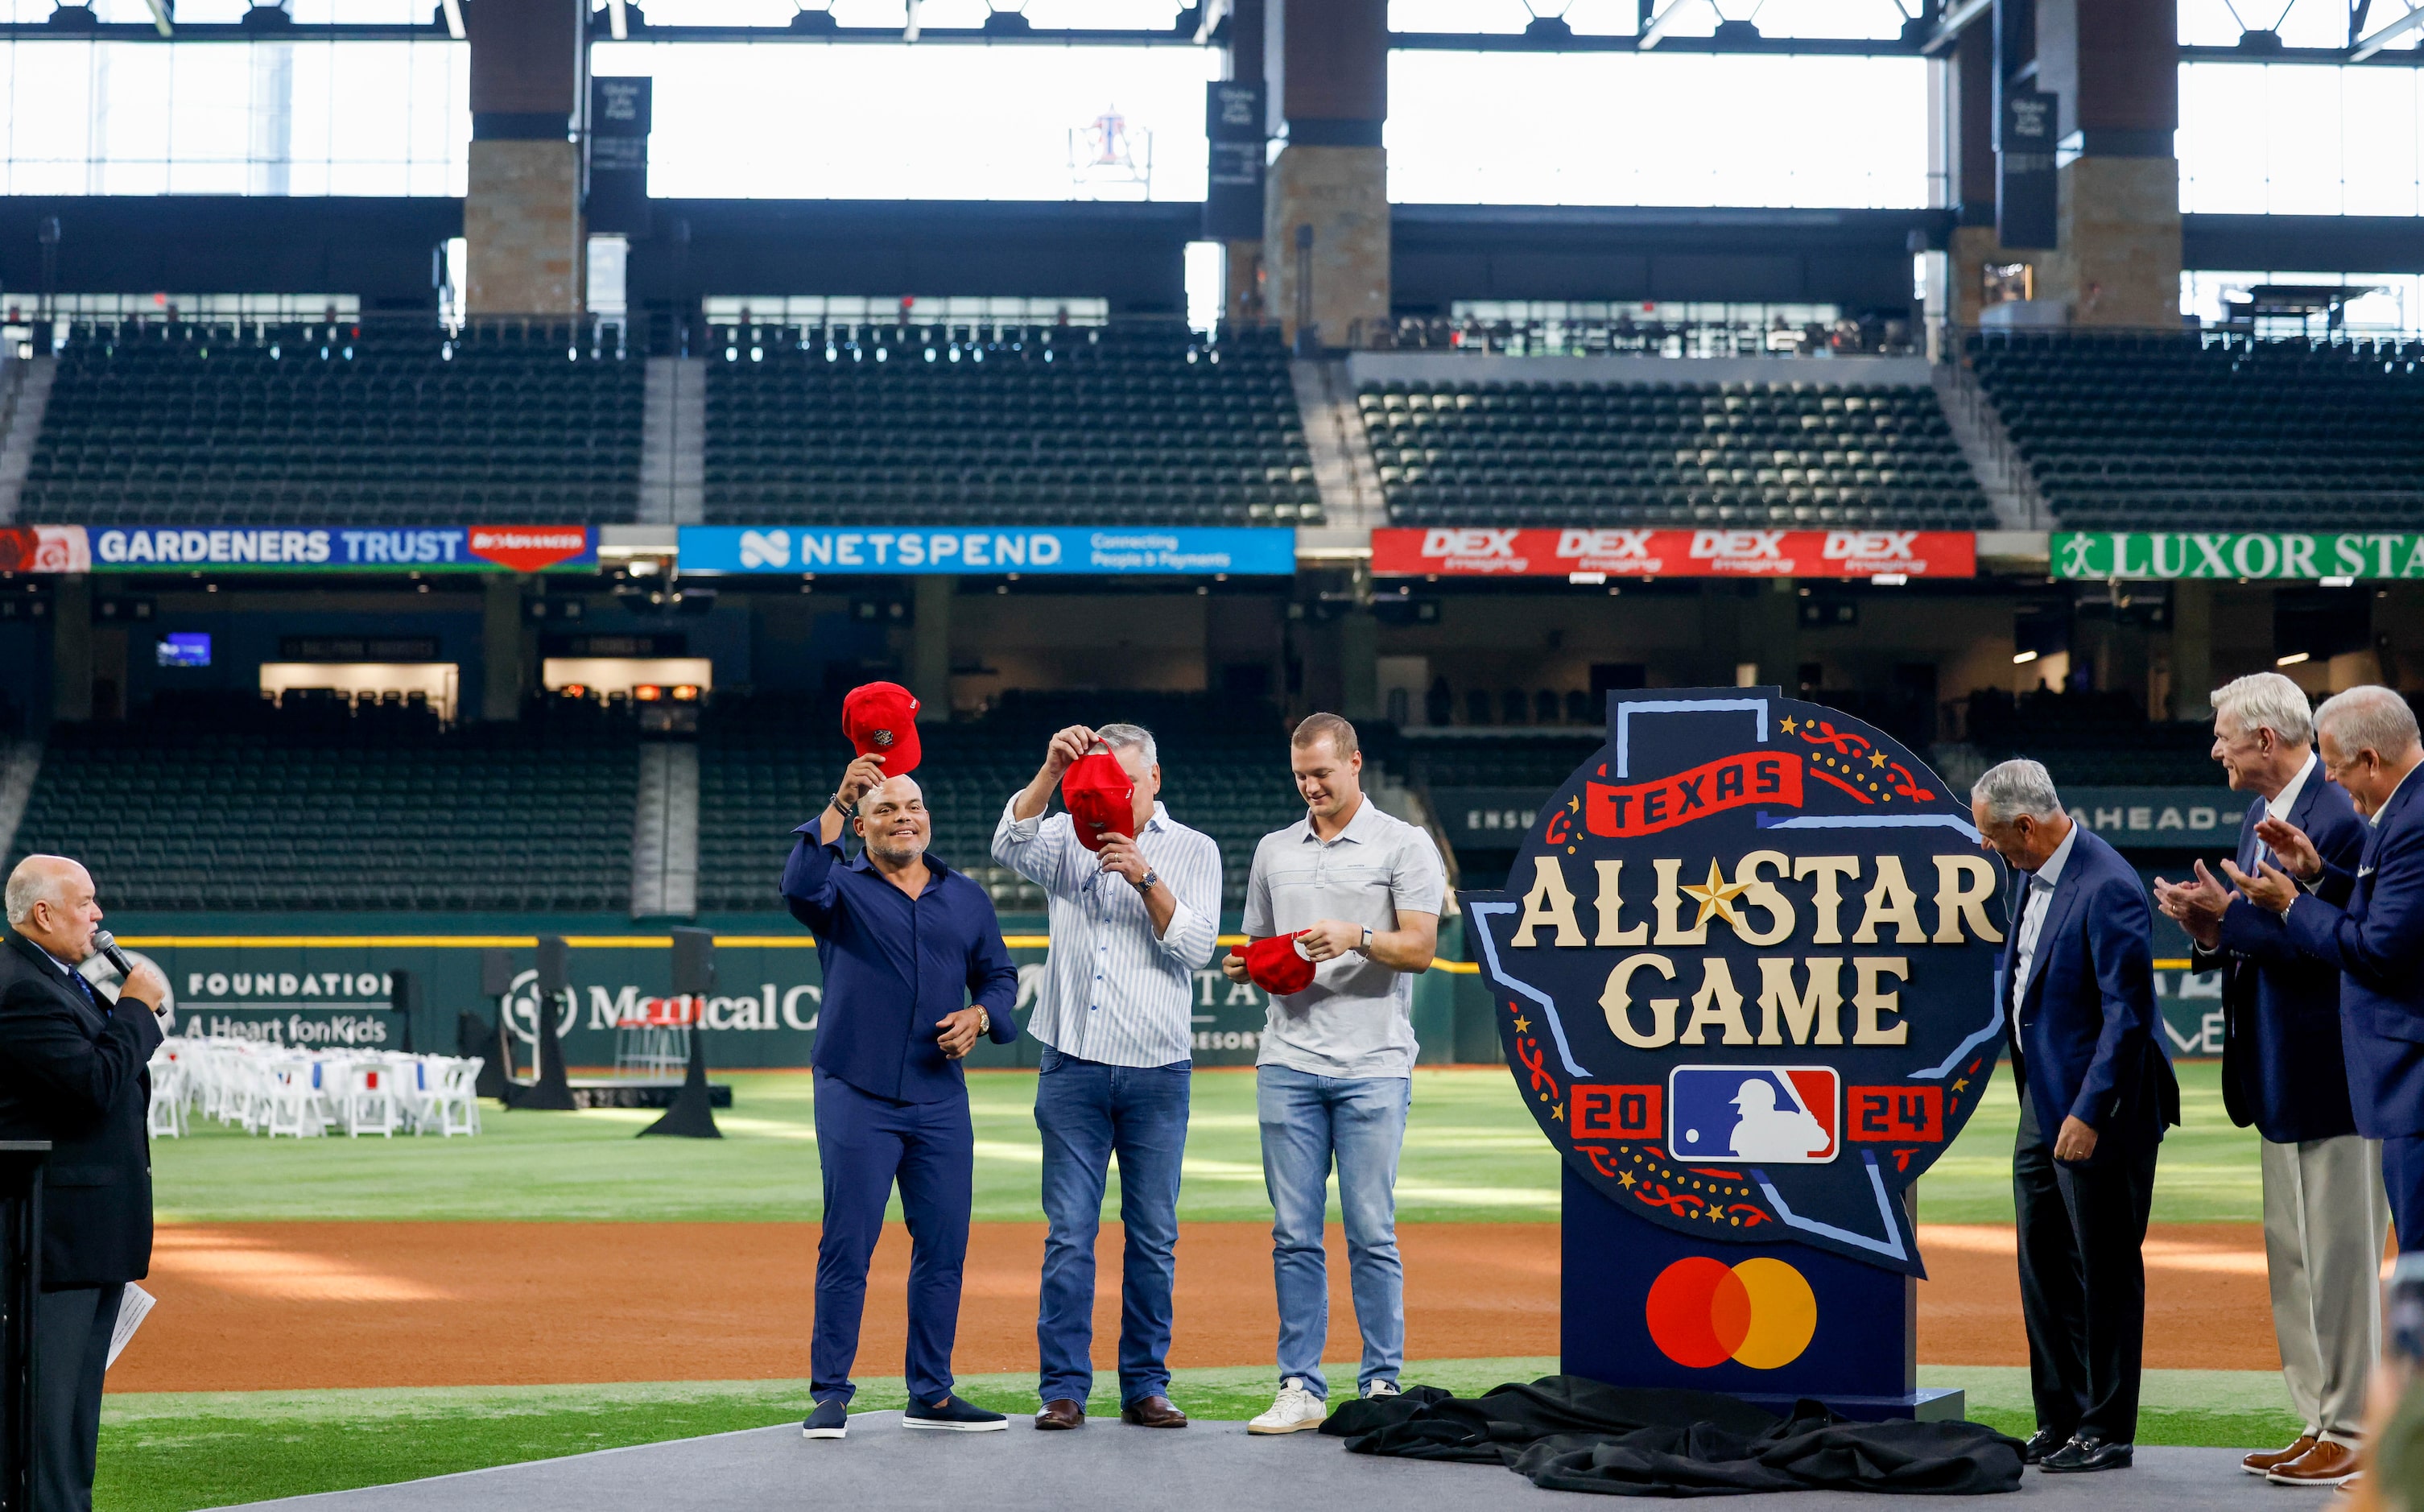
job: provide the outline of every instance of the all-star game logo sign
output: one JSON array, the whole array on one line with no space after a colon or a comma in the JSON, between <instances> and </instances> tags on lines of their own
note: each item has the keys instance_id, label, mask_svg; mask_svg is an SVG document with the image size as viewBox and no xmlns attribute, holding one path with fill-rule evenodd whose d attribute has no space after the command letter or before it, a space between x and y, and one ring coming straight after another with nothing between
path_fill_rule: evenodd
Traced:
<instances>
[{"instance_id":1,"label":"all-star game logo sign","mask_svg":"<svg viewBox=\"0 0 2424 1512\"><path fill-rule=\"evenodd\" d=\"M1541 1127L1570 1163L1625 1211L1700 1238L1748 1243L1798 1242L1906 1274L1924 1274L1902 1194L1946 1148L1979 1103L2006 1030L1991 980L2002 927L1999 870L1980 847L1966 804L1908 750L1862 722L1768 688L1613 694L1607 742L1572 774L1527 834L1505 892L1462 894L1516 1081Z\"/></svg>"}]
</instances>

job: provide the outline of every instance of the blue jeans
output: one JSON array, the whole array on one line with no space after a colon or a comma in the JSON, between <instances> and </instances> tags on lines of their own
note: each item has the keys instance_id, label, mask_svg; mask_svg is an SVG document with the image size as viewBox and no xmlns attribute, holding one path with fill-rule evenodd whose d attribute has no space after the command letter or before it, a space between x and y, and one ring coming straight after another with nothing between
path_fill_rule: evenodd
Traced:
<instances>
[{"instance_id":1,"label":"blue jeans","mask_svg":"<svg viewBox=\"0 0 2424 1512\"><path fill-rule=\"evenodd\" d=\"M1278 1360L1280 1378L1300 1377L1309 1393L1327 1398L1327 1385L1320 1364L1327 1335L1329 1301L1324 1244L1327 1179L1335 1161L1357 1320L1364 1343L1358 1390L1397 1377L1404 1359L1402 1269L1394 1230L1394 1184L1411 1094L1409 1078L1344 1079L1314 1075L1282 1065L1257 1067L1257 1103L1267 1188L1274 1208L1274 1271L1280 1323Z\"/></svg>"},{"instance_id":2,"label":"blue jeans","mask_svg":"<svg viewBox=\"0 0 2424 1512\"><path fill-rule=\"evenodd\" d=\"M1048 1046L1043 1049L1034 1112L1044 1149L1042 1198L1048 1223L1037 1324L1041 1400L1089 1400L1096 1249L1108 1163L1116 1153L1122 1184L1121 1215L1124 1236L1119 1373L1122 1405L1167 1393L1179 1189L1189 1109L1191 1066L1187 1060L1149 1069L1114 1066L1069 1056Z\"/></svg>"},{"instance_id":3,"label":"blue jeans","mask_svg":"<svg viewBox=\"0 0 2424 1512\"><path fill-rule=\"evenodd\" d=\"M814 1073L814 1117L824 1192L811 1347L812 1398L849 1400L869 1264L896 1180L912 1245L907 1291L906 1385L912 1401L937 1404L952 1393L951 1364L972 1206L973 1130L965 1096L925 1104L878 1098L820 1070Z\"/></svg>"}]
</instances>

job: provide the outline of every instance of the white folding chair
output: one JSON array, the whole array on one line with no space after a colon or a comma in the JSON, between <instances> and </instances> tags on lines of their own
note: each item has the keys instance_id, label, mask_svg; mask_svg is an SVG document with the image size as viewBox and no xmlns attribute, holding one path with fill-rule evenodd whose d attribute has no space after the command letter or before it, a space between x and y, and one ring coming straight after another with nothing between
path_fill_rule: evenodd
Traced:
<instances>
[{"instance_id":1,"label":"white folding chair","mask_svg":"<svg viewBox=\"0 0 2424 1512\"><path fill-rule=\"evenodd\" d=\"M188 1072L184 1064L165 1051L150 1062L151 1100L147 1112L147 1131L152 1138L182 1138L185 1131L185 1087Z\"/></svg>"},{"instance_id":2,"label":"white folding chair","mask_svg":"<svg viewBox=\"0 0 2424 1512\"><path fill-rule=\"evenodd\" d=\"M397 1103L393 1072L382 1058L348 1064L343 1068L344 1092L341 1122L350 1137L358 1138L365 1133L375 1133L386 1138L391 1137L396 1125Z\"/></svg>"}]
</instances>

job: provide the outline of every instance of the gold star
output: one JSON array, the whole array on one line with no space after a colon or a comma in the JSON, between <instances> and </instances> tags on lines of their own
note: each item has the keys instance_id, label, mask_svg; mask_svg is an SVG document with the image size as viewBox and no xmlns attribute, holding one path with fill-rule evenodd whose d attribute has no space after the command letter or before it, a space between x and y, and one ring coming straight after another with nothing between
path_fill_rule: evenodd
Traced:
<instances>
[{"instance_id":1,"label":"gold star","mask_svg":"<svg viewBox=\"0 0 2424 1512\"><path fill-rule=\"evenodd\" d=\"M1514 1028L1520 1033L1528 1031L1530 1026L1527 1019L1519 1015L1513 1022Z\"/></svg>"},{"instance_id":2,"label":"gold star","mask_svg":"<svg viewBox=\"0 0 2424 1512\"><path fill-rule=\"evenodd\" d=\"M1579 795L1573 797L1570 797L1568 806L1571 811L1579 812L1580 804Z\"/></svg>"},{"instance_id":3,"label":"gold star","mask_svg":"<svg viewBox=\"0 0 2424 1512\"><path fill-rule=\"evenodd\" d=\"M1960 1078L1954 1081L1952 1089L1954 1092L1964 1091L1969 1084L1966 1078Z\"/></svg>"},{"instance_id":4,"label":"gold star","mask_svg":"<svg viewBox=\"0 0 2424 1512\"><path fill-rule=\"evenodd\" d=\"M1732 900L1747 888L1748 883L1729 883L1719 867L1713 857L1704 884L1682 884L1681 891L1697 900L1700 906L1694 927L1705 924L1714 912L1729 925L1739 929L1742 922L1733 909Z\"/></svg>"},{"instance_id":5,"label":"gold star","mask_svg":"<svg viewBox=\"0 0 2424 1512\"><path fill-rule=\"evenodd\" d=\"M1636 1179L1631 1171L1620 1171L1618 1177L1620 1186L1629 1189L1635 1186Z\"/></svg>"},{"instance_id":6,"label":"gold star","mask_svg":"<svg viewBox=\"0 0 2424 1512\"><path fill-rule=\"evenodd\" d=\"M1563 1122L1565 1117L1565 1105L1559 1104L1553 1107L1553 1121Z\"/></svg>"},{"instance_id":7,"label":"gold star","mask_svg":"<svg viewBox=\"0 0 2424 1512\"><path fill-rule=\"evenodd\" d=\"M1798 727L1794 719L1789 716L1780 722L1780 726L1784 733L1791 734L1795 732Z\"/></svg>"},{"instance_id":8,"label":"gold star","mask_svg":"<svg viewBox=\"0 0 2424 1512\"><path fill-rule=\"evenodd\" d=\"M1883 751L1874 751L1870 755L1869 763L1874 768L1883 768L1886 764L1887 758Z\"/></svg>"}]
</instances>

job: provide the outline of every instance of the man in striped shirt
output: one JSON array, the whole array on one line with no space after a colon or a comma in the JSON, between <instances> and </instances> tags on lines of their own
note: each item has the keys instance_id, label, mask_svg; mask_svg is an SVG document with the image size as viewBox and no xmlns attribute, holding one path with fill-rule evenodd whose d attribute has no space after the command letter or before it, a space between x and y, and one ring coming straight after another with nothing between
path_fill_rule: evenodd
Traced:
<instances>
[{"instance_id":1,"label":"man in striped shirt","mask_svg":"<svg viewBox=\"0 0 2424 1512\"><path fill-rule=\"evenodd\" d=\"M1048 1223L1037 1331L1041 1364L1039 1429L1079 1428L1091 1389L1095 1245L1109 1158L1118 1154L1125 1245L1119 1367L1123 1421L1148 1426L1182 1427L1188 1420L1167 1398L1180 1170L1188 1116L1193 974L1214 952L1220 896L1220 853L1211 838L1171 819L1157 800L1161 775L1154 736L1138 725L1114 724L1095 729L1075 724L1055 734L1033 782L1009 801L994 836L993 856L1047 892L1051 945L1046 978L1028 1030L1043 1046L1035 1115L1044 1144L1043 1202ZM1100 741L1133 781L1133 837L1108 835L1098 851L1084 848L1067 813L1045 817L1051 795L1071 765Z\"/></svg>"}]
</instances>

